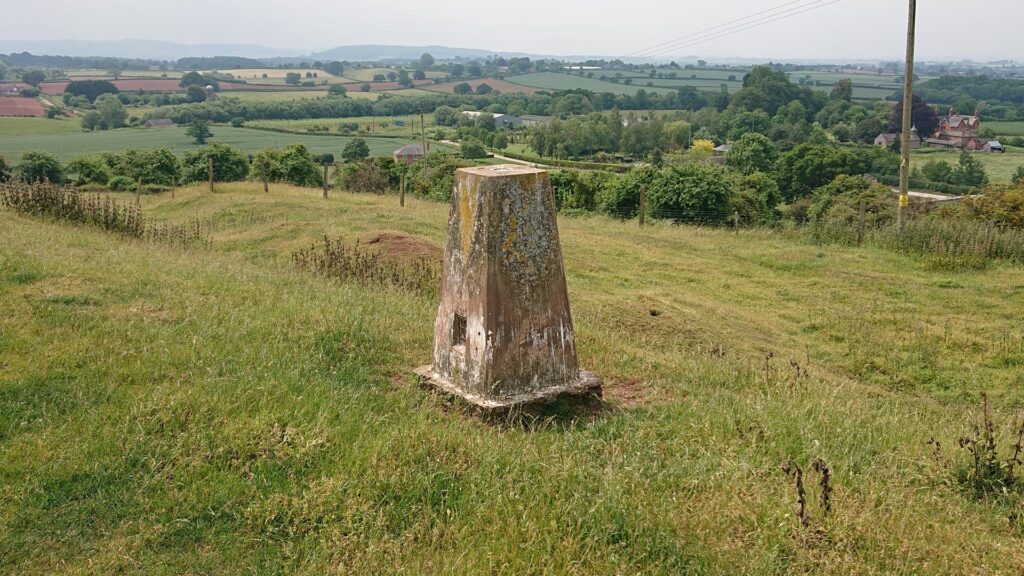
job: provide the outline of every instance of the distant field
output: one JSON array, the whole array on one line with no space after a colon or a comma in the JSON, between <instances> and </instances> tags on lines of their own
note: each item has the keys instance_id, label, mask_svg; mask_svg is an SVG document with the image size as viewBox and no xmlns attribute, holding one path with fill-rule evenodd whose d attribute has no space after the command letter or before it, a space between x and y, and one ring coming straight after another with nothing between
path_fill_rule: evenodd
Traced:
<instances>
[{"instance_id":1,"label":"distant field","mask_svg":"<svg viewBox=\"0 0 1024 576\"><path fill-rule=\"evenodd\" d=\"M375 74L382 74L386 76L389 73L398 73L398 69L386 68L367 68L365 69L351 69L345 70L343 76L355 82L371 82ZM446 77L445 73L436 71L429 71L425 73L428 79Z\"/></svg>"},{"instance_id":2,"label":"distant field","mask_svg":"<svg viewBox=\"0 0 1024 576\"><path fill-rule=\"evenodd\" d=\"M511 83L543 90L565 90L581 88L598 92L607 92L615 94L633 95L641 88L649 92L669 93L676 90L671 88L647 88L641 83L634 81L634 85L619 84L566 74L550 72L542 72L508 77L506 80Z\"/></svg>"},{"instance_id":3,"label":"distant field","mask_svg":"<svg viewBox=\"0 0 1024 576\"><path fill-rule=\"evenodd\" d=\"M455 86L464 83L468 83L475 91L480 84L487 84L496 91L507 93L521 93L532 94L537 92L537 89L533 87L492 78L482 78L484 79L464 80L453 81L449 83L425 85L421 88L427 91L434 92L453 93Z\"/></svg>"},{"instance_id":4,"label":"distant field","mask_svg":"<svg viewBox=\"0 0 1024 576\"><path fill-rule=\"evenodd\" d=\"M983 122L983 128L991 128L999 136L1024 136L1024 122Z\"/></svg>"},{"instance_id":5,"label":"distant field","mask_svg":"<svg viewBox=\"0 0 1024 576\"><path fill-rule=\"evenodd\" d=\"M217 72L224 74L230 74L238 78L246 80L257 80L264 79L264 74L266 79L284 79L290 73L297 73L305 79L306 73L317 74L319 79L333 78L334 76L322 70L309 68L299 69L257 68L249 69L234 69L216 70ZM214 70L208 70L204 73L214 72Z\"/></svg>"},{"instance_id":6,"label":"distant field","mask_svg":"<svg viewBox=\"0 0 1024 576\"><path fill-rule=\"evenodd\" d=\"M983 163L991 181L996 184L1009 183L1015 170L1020 166L1024 166L1024 148L1008 148L1006 153L1002 154L978 153L973 153L972 156ZM935 149L919 149L912 152L912 162L914 167L921 167L925 163L932 160L944 160L955 166L960 156L960 151L955 151Z\"/></svg>"},{"instance_id":7,"label":"distant field","mask_svg":"<svg viewBox=\"0 0 1024 576\"><path fill-rule=\"evenodd\" d=\"M104 151L117 152L132 148L139 149L166 147L178 154L198 148L185 134L185 127L157 129L123 129L99 132L83 132L60 134L21 136L17 138L0 138L0 155L15 163L25 151L40 150L48 151L63 162L78 156ZM352 138L328 135L324 136L280 133L219 125L211 127L214 134L211 142L225 144L250 154L260 149L280 147L298 143L304 144L315 153L332 153L340 157L341 150ZM373 156L388 155L403 145L415 142L410 139L388 138L365 138Z\"/></svg>"},{"instance_id":8,"label":"distant field","mask_svg":"<svg viewBox=\"0 0 1024 576\"><path fill-rule=\"evenodd\" d=\"M81 133L79 119L60 119L0 117L0 137Z\"/></svg>"},{"instance_id":9,"label":"distant field","mask_svg":"<svg viewBox=\"0 0 1024 576\"><path fill-rule=\"evenodd\" d=\"M126 70L121 74L121 78L145 77L148 78L159 78L163 77L170 78L180 78L184 73L180 71L169 70L165 71L155 70ZM77 69L75 70L68 70L64 73L70 78L87 78L98 77L109 78L109 71L104 69Z\"/></svg>"},{"instance_id":10,"label":"distant field","mask_svg":"<svg viewBox=\"0 0 1024 576\"><path fill-rule=\"evenodd\" d=\"M34 98L16 97L0 97L0 117L37 117L45 115L45 110L40 102Z\"/></svg>"},{"instance_id":11,"label":"distant field","mask_svg":"<svg viewBox=\"0 0 1024 576\"><path fill-rule=\"evenodd\" d=\"M262 127L291 130L302 132L311 127L327 126L332 133L339 133L339 126L343 123L357 123L362 130L371 130L382 135L393 136L406 136L413 139L418 138L420 117L416 115L407 116L336 118L328 118L293 120L264 120L248 122L246 126L255 127ZM424 118L428 131L436 126L433 114L425 114ZM395 122L403 122L405 126L398 126Z\"/></svg>"}]
</instances>

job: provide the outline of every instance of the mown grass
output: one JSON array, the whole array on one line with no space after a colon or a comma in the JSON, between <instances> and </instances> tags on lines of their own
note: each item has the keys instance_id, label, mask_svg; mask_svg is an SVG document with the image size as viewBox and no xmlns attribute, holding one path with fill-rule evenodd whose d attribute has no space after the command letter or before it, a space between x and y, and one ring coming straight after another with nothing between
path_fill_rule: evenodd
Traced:
<instances>
[{"instance_id":1,"label":"mown grass","mask_svg":"<svg viewBox=\"0 0 1024 576\"><path fill-rule=\"evenodd\" d=\"M104 151L121 152L127 149L144 149L166 147L179 154L200 148L186 135L184 126L167 128L149 129L144 128L43 135L26 135L15 138L0 139L0 155L16 162L24 152L32 150L46 150L61 161L67 161L81 155L93 154ZM314 153L330 152L339 157L343 148L351 138L335 135L324 136L284 133L218 125L210 127L214 135L210 142L225 144L249 154L264 148L278 148L293 144L302 143ZM400 146L414 141L395 138L379 138L365 137L372 156L389 155Z\"/></svg>"},{"instance_id":2,"label":"mown grass","mask_svg":"<svg viewBox=\"0 0 1024 576\"><path fill-rule=\"evenodd\" d=\"M33 135L56 135L80 133L81 129L80 122L75 119L56 119L38 118L2 117L0 121L0 137L28 136Z\"/></svg>"},{"instance_id":3,"label":"mown grass","mask_svg":"<svg viewBox=\"0 0 1024 576\"><path fill-rule=\"evenodd\" d=\"M1009 183L1016 169L1024 164L1024 148L1008 147L1005 153L998 154L978 152L972 153L972 157L978 160L983 164L992 183L1001 184ZM912 165L919 167L930 161L945 161L956 167L960 157L960 151L928 148L922 148L912 151Z\"/></svg>"},{"instance_id":4,"label":"mown grass","mask_svg":"<svg viewBox=\"0 0 1024 576\"><path fill-rule=\"evenodd\" d=\"M919 259L871 248L823 247L768 232L731 232L661 225L645 228L595 217L561 219L560 226L582 364L606 378L606 407L562 405L492 421L477 416L457 402L415 386L408 373L429 360L435 302L422 296L321 280L291 269L287 254L326 234L351 240L386 230L441 243L448 206L409 199L403 211L393 197L336 193L324 201L317 190L232 184L211 195L197 188L141 199L146 216L170 222L197 217L220 223L210 249L180 251L0 212L0 573L579 574L856 574L1012 574L1024 568L1012 499L977 500L959 490L926 441L939 438L948 451L977 417L977 390L989 389L1001 423L1021 404L1023 269L1008 266L965 275L933 272ZM834 472L831 516L816 508L816 484L808 471L811 528L800 527L792 484L778 466L791 458L809 471L811 458L823 458Z\"/></svg>"}]
</instances>

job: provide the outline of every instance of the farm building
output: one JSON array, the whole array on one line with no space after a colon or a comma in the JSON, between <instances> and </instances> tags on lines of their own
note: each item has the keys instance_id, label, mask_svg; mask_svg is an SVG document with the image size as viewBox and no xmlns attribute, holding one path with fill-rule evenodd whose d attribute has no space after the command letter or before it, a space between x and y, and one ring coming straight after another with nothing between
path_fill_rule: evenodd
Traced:
<instances>
[{"instance_id":1,"label":"farm building","mask_svg":"<svg viewBox=\"0 0 1024 576\"><path fill-rule=\"evenodd\" d=\"M886 134L881 134L874 140L874 145L887 148L892 146L895 142L900 141L901 135L897 133L884 133ZM913 149L918 148L922 145L922 141L917 132L916 128L912 128L910 138L911 143L910 147Z\"/></svg>"},{"instance_id":2,"label":"farm building","mask_svg":"<svg viewBox=\"0 0 1024 576\"><path fill-rule=\"evenodd\" d=\"M496 129L512 129L523 125L523 120L519 117L503 114L489 114L494 117ZM490 113L475 111L464 111L461 113L475 120L481 116Z\"/></svg>"},{"instance_id":3,"label":"farm building","mask_svg":"<svg viewBox=\"0 0 1024 576\"><path fill-rule=\"evenodd\" d=\"M992 140L987 142L984 146L982 150L986 152L995 153L1005 153L1005 149L1001 143L996 140Z\"/></svg>"},{"instance_id":4,"label":"farm building","mask_svg":"<svg viewBox=\"0 0 1024 576\"><path fill-rule=\"evenodd\" d=\"M175 125L174 122L169 119L160 118L158 119L152 119L146 122L144 125L145 128L158 128L171 127Z\"/></svg>"},{"instance_id":5,"label":"farm building","mask_svg":"<svg viewBox=\"0 0 1024 576\"><path fill-rule=\"evenodd\" d=\"M424 154L423 150L419 145L408 144L393 152L393 156L396 163L407 164L407 165L412 164L423 158Z\"/></svg>"},{"instance_id":6,"label":"farm building","mask_svg":"<svg viewBox=\"0 0 1024 576\"><path fill-rule=\"evenodd\" d=\"M989 140L976 135L980 127L980 119L978 114L972 115L961 115L951 108L947 117L941 118L939 126L932 138L928 140L929 144L937 147L958 148L973 151L984 150Z\"/></svg>"},{"instance_id":7,"label":"farm building","mask_svg":"<svg viewBox=\"0 0 1024 576\"><path fill-rule=\"evenodd\" d=\"M549 116L529 115L523 115L519 117L523 126L526 127L549 123L553 118Z\"/></svg>"}]
</instances>

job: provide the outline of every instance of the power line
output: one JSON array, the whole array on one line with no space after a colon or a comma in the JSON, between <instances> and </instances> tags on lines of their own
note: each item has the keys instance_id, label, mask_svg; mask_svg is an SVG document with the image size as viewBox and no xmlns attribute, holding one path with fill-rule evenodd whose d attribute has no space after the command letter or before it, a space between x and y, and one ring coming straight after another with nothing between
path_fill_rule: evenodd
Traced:
<instances>
[{"instance_id":1,"label":"power line","mask_svg":"<svg viewBox=\"0 0 1024 576\"><path fill-rule=\"evenodd\" d=\"M690 39L677 42L668 47L645 53L642 57L648 58L729 36L757 28L771 23L790 18L835 4L843 0L833 0L823 3L825 0L814 0L813 2L799 6L746 22L742 24Z\"/></svg>"},{"instance_id":2,"label":"power line","mask_svg":"<svg viewBox=\"0 0 1024 576\"><path fill-rule=\"evenodd\" d=\"M807 0L792 0L781 5L765 10L761 11L715 26L691 33L685 35L678 38L626 54L621 58L628 58L634 56L640 56L649 51L658 49L667 45L682 41L693 36L716 30L729 25L738 23L763 14L769 13L793 4L797 4Z\"/></svg>"}]
</instances>

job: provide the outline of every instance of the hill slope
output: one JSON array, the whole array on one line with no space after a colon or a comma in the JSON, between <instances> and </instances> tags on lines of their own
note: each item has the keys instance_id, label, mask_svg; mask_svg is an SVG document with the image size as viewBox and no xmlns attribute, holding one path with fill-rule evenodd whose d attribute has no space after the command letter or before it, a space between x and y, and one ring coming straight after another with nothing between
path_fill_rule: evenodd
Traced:
<instances>
[{"instance_id":1,"label":"hill slope","mask_svg":"<svg viewBox=\"0 0 1024 576\"><path fill-rule=\"evenodd\" d=\"M598 574L642 573L1020 573L1024 559L1009 500L977 501L955 486L955 440L970 424L980 386L995 392L997 423L1010 425L1024 347L1019 317L1024 271L1016 267L956 277L928 271L921 261L876 250L814 246L776 234L659 226L644 229L599 218L562 219L560 225L583 365L607 379L606 406L559 404L495 422L479 418L457 402L416 386L408 372L428 360L435 302L427 297L328 282L292 270L287 255L325 234L353 240L389 230L437 246L443 238L448 206L412 200L400 211L393 197L334 193L326 202L316 191L275 187L269 195L243 184L143 198L146 215L176 222L196 215L217 222L211 246L186 251L0 213L0 573L405 573ZM806 469L811 527L799 526L793 483L778 468L791 458ZM824 459L834 472L831 516L820 510L812 458ZM944 460L936 464L928 438L943 441Z\"/></svg>"}]
</instances>

